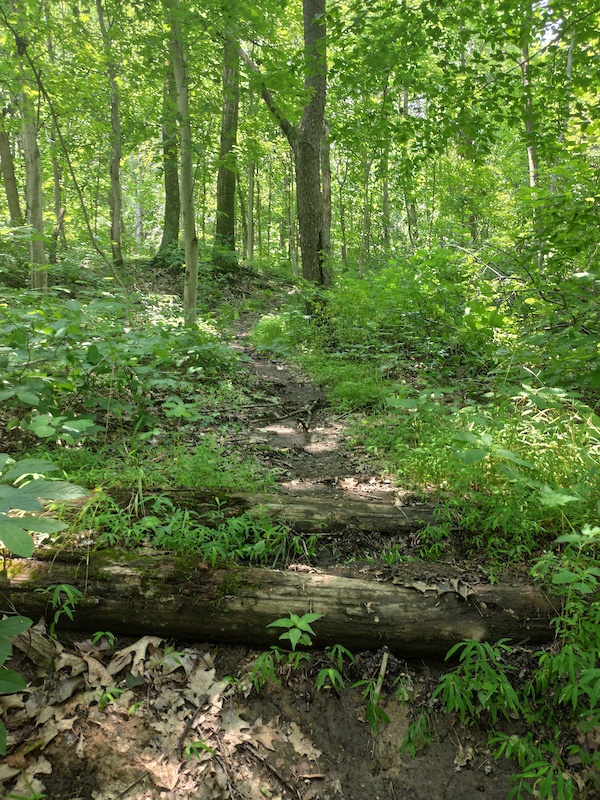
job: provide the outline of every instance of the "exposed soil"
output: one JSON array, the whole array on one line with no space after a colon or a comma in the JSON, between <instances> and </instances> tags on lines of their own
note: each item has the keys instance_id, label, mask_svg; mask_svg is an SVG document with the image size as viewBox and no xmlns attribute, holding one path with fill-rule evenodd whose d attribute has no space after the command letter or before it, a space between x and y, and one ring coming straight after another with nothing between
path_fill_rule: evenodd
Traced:
<instances>
[{"instance_id":1,"label":"exposed soil","mask_svg":"<svg viewBox=\"0 0 600 800\"><path fill-rule=\"evenodd\" d=\"M413 758L400 750L414 707L396 699L394 681L400 679L418 703L425 698L444 666L437 664L407 663L390 656L385 670L381 706L389 718L374 734L367 720L365 703L360 688L316 691L315 684L319 669L330 664L321 653L312 653L312 664L278 674L281 685L269 679L258 694L247 681L258 652L244 647L174 645L180 653L173 658L164 642L147 637L136 643L121 641L114 647L85 643L57 649L49 663L34 667L27 650L18 657L17 669L30 671L32 686L25 694L0 698L9 733L9 757L0 768L0 783L7 797L35 797L35 790L54 800L156 800L160 798L215 799L282 798L368 800L467 800L481 796L496 800L509 797L511 766L493 761L483 735L454 726L443 716L438 717L432 741ZM321 390L291 366L257 354L245 345L245 332L240 324L235 345L249 355L247 367L256 405L244 409L228 442L278 472L281 492L411 505L423 500L391 483L364 454L348 446L345 418L330 412ZM352 530L324 539L319 560L330 567L348 558L359 559L351 569L386 577L392 568L360 560L382 549L377 535ZM344 671L346 685L378 677L385 652L360 654ZM419 569L435 573L458 569L454 555L442 566L429 565ZM419 541L415 538L394 541L409 552Z\"/></svg>"}]
</instances>

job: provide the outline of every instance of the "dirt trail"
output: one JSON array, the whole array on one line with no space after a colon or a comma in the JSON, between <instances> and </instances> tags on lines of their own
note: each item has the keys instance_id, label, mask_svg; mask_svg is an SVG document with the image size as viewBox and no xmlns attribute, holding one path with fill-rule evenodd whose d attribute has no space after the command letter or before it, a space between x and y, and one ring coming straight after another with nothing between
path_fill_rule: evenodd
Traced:
<instances>
[{"instance_id":1,"label":"dirt trail","mask_svg":"<svg viewBox=\"0 0 600 800\"><path fill-rule=\"evenodd\" d=\"M53 800L153 800L179 798L186 800L389 800L472 800L475 796L498 800L509 796L511 766L494 762L482 736L441 720L431 742L414 758L399 751L410 720L411 708L395 698L395 682L399 677L417 701L426 695L440 672L440 665L409 664L390 656L384 679L381 705L390 720L374 734L368 723L362 691L348 688L354 682L378 677L384 652L359 654L344 672L347 687L338 696L334 690L315 690L318 669L332 665L323 654L313 652L311 662L294 671L286 670L256 693L246 678L258 653L246 647L194 645L171 655L166 643L146 637L140 642L119 642L116 648L86 643L55 651L52 670L30 666L33 689L21 698L15 694L5 708L13 749L0 778L10 796L33 797L26 784ZM345 420L328 410L322 391L290 366L252 351L240 326L236 345L250 356L247 367L256 403L243 410L231 443L254 455L266 467L279 470L280 492L414 504L416 498L396 488L347 443ZM353 531L328 544L332 563L351 552L361 532ZM374 553L382 543L371 540ZM378 569L376 580L383 579L384 570Z\"/></svg>"}]
</instances>

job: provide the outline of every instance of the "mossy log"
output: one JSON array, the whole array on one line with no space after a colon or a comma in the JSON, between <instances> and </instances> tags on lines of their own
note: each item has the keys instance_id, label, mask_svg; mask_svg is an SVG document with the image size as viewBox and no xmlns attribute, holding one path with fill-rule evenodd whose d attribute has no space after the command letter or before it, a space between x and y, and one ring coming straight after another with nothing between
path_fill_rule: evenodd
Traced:
<instances>
[{"instance_id":1,"label":"mossy log","mask_svg":"<svg viewBox=\"0 0 600 800\"><path fill-rule=\"evenodd\" d=\"M112 552L82 557L79 563L55 560L14 560L7 568L0 581L3 608L14 607L20 614L51 619L53 611L44 595L36 590L52 584L67 583L77 586L84 594L71 624L64 615L59 622L81 631L109 630L116 634L132 636L151 634L189 641L240 643L262 646L274 643L278 637L267 624L290 613L318 612L324 616L314 626L316 647L339 643L354 651L387 647L406 658L443 655L455 643L465 638L492 641L507 637L515 642L543 643L553 637L550 621L557 609L532 586L521 583L471 586L458 580L425 584L400 568L392 582L371 581L311 571L246 568L212 569L194 559L175 560L165 555L119 556Z\"/></svg>"},{"instance_id":2,"label":"mossy log","mask_svg":"<svg viewBox=\"0 0 600 800\"><path fill-rule=\"evenodd\" d=\"M298 532L334 531L354 527L366 532L395 533L418 529L435 522L435 511L432 507L416 506L398 506L389 502L369 500L364 501L306 495L291 495L277 494L208 492L196 489L146 489L148 496L161 495L167 497L176 505L204 515L209 514L217 509L226 516L233 516L246 512L284 522ZM123 492L112 492L113 497L122 504L130 503L131 496ZM143 515L145 505L136 497L136 509Z\"/></svg>"}]
</instances>

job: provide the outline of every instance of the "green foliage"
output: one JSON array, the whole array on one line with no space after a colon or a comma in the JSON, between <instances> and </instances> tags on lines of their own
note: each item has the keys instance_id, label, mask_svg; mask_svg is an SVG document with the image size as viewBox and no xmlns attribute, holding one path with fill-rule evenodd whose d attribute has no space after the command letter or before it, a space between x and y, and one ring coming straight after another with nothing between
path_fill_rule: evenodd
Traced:
<instances>
[{"instance_id":1,"label":"green foliage","mask_svg":"<svg viewBox=\"0 0 600 800\"><path fill-rule=\"evenodd\" d=\"M58 622L63 615L67 616L69 620L74 620L74 612L78 603L82 600L83 596L82 592L75 587L69 584L52 584L47 587L35 589L36 591L46 596L51 605L54 610L53 620L50 626L49 631L51 637L56 638L56 627Z\"/></svg>"},{"instance_id":2,"label":"green foliage","mask_svg":"<svg viewBox=\"0 0 600 800\"><path fill-rule=\"evenodd\" d=\"M21 293L12 297L10 308L6 307L0 327L0 361L3 371L0 393L8 429L19 427L43 439L52 439L69 444L116 426L137 432L152 430L160 421L163 402L174 419L172 396L174 387L190 389L232 371L238 361L234 351L221 343L215 329L203 322L193 329L184 328L178 320L172 318L173 308L164 303L150 307L113 295L85 303L49 295L43 298L33 294ZM154 324L139 325L146 314L151 314Z\"/></svg>"},{"instance_id":3,"label":"green foliage","mask_svg":"<svg viewBox=\"0 0 600 800\"><path fill-rule=\"evenodd\" d=\"M0 540L6 549L18 556L29 557L33 554L34 544L30 532L48 535L65 529L66 525L58 520L36 516L35 513L44 510L39 498L50 500L70 500L84 496L86 491L79 487L61 480L49 480L40 476L57 469L56 465L41 459L25 459L15 462L6 453L0 453ZM25 512L17 516L9 513L14 511Z\"/></svg>"},{"instance_id":4,"label":"green foliage","mask_svg":"<svg viewBox=\"0 0 600 800\"><path fill-rule=\"evenodd\" d=\"M282 627L288 629L278 637L281 640L289 640L289 641L294 652L299 644L309 648L312 644L312 639L315 635L314 631L311 626L312 623L322 618L323 614L307 613L301 617L290 612L289 618L280 618L267 625L268 628L275 627Z\"/></svg>"},{"instance_id":5,"label":"green foliage","mask_svg":"<svg viewBox=\"0 0 600 800\"><path fill-rule=\"evenodd\" d=\"M496 758L504 756L516 761L519 767L512 796L520 799L527 794L568 799L575 797L575 785L582 789L588 781L593 786L600 762L600 754L592 742L591 733L600 726L600 663L600 602L597 591L600 574L597 552L600 528L585 526L581 533L564 534L556 540L557 548L538 558L533 573L564 601L562 612L555 620L560 645L533 654L531 668L522 679L516 666L510 663L516 651L503 640L494 645L469 640L457 644L448 652L447 659L460 653L458 667L442 676L432 695L432 700L439 698L447 712L456 713L462 723L485 727ZM404 744L412 753L423 741L426 723L422 714L411 726ZM517 733L508 733L496 727L501 718L519 723Z\"/></svg>"},{"instance_id":6,"label":"green foliage","mask_svg":"<svg viewBox=\"0 0 600 800\"><path fill-rule=\"evenodd\" d=\"M294 558L315 555L316 537L305 538L292 532L284 525L247 513L234 517L227 516L223 510L212 511L209 519L203 518L196 512L176 506L171 499L162 495L140 497L130 509L123 508L107 495L101 494L82 511L77 523L94 532L100 546L136 547L146 545L184 555L195 554L212 565L239 563L272 565L285 564Z\"/></svg>"},{"instance_id":7,"label":"green foliage","mask_svg":"<svg viewBox=\"0 0 600 800\"><path fill-rule=\"evenodd\" d=\"M215 751L202 740L197 740L185 746L184 751L184 755L186 759L199 758L203 752L208 752L213 755L215 755Z\"/></svg>"},{"instance_id":8,"label":"green foliage","mask_svg":"<svg viewBox=\"0 0 600 800\"><path fill-rule=\"evenodd\" d=\"M39 476L58 469L53 463L38 459L23 459L16 462L4 453L0 453L0 540L6 551L22 557L30 557L35 546L30 532L49 534L62 530L67 526L56 520L32 516L32 512L44 509L38 499L68 500L84 495L85 491L79 487L64 481L48 480ZM12 653L10 638L23 632L32 625L32 620L25 617L5 617L0 623L0 693L11 693L25 689L25 682L18 673L5 667L5 663ZM6 754L6 729L0 721L0 755ZM23 512L20 516L15 516L14 511Z\"/></svg>"}]
</instances>

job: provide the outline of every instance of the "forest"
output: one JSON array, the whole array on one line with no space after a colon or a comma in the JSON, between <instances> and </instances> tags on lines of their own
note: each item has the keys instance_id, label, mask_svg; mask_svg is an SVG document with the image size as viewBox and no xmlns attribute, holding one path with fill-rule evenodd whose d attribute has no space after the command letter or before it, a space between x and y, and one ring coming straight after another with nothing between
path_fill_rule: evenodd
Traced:
<instances>
[{"instance_id":1,"label":"forest","mask_svg":"<svg viewBox=\"0 0 600 800\"><path fill-rule=\"evenodd\" d=\"M600 7L589 0L206 0L0 0L0 591L0 784L4 798L50 800L317 798L591 798L600 796L600 409Z\"/></svg>"}]
</instances>

